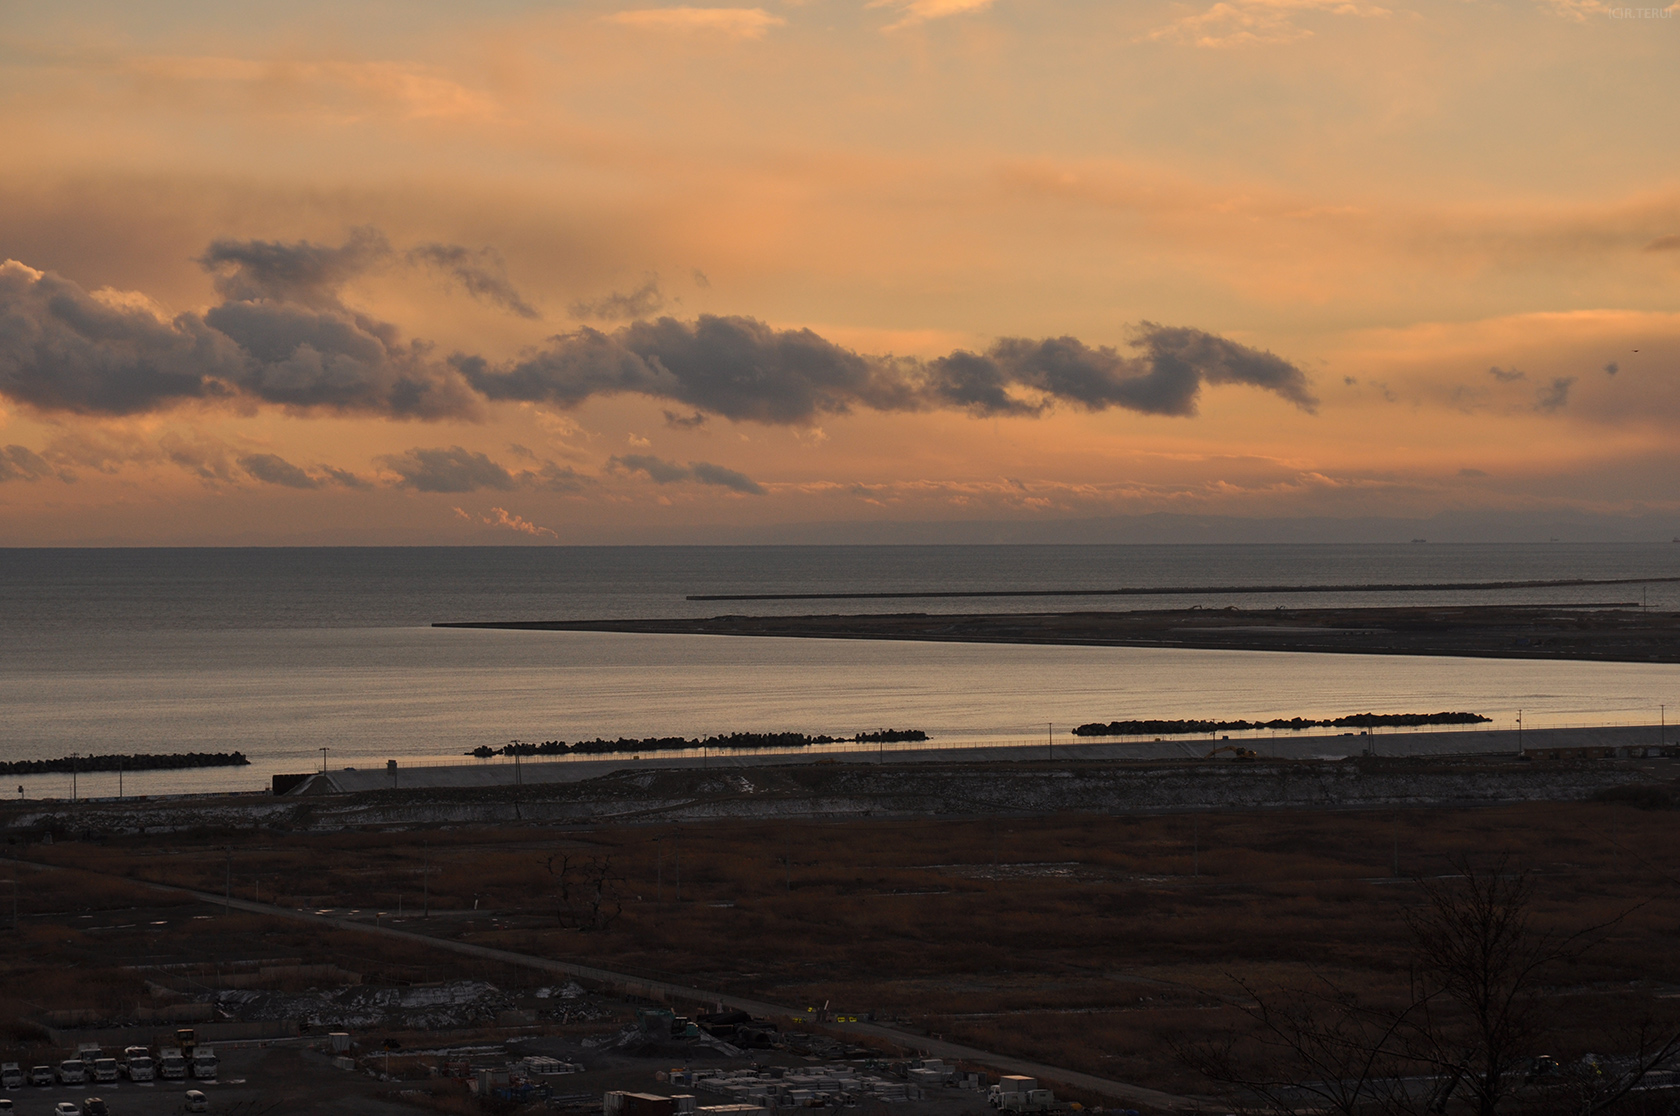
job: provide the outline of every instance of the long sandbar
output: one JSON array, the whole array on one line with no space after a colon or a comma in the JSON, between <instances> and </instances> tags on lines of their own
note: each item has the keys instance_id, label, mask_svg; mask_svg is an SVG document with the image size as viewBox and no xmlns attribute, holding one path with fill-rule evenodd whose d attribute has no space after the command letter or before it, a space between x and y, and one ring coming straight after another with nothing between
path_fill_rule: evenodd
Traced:
<instances>
[{"instance_id":1,"label":"long sandbar","mask_svg":"<svg viewBox=\"0 0 1680 1116\"><path fill-rule=\"evenodd\" d=\"M1680 663L1680 613L1646 612L1633 603L1589 606L1575 605L1225 610L1186 609L1163 610L948 614L924 613L686 618L438 622L436 627L561 631L1104 646L1173 647L1210 649Z\"/></svg>"}]
</instances>

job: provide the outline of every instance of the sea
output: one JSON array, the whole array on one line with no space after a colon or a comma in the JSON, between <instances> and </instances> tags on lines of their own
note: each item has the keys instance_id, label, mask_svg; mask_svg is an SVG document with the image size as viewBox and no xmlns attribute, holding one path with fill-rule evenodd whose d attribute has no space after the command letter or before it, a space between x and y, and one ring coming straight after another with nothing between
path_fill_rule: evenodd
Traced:
<instances>
[{"instance_id":1,"label":"sea","mask_svg":"<svg viewBox=\"0 0 1680 1116\"><path fill-rule=\"evenodd\" d=\"M242 751L245 767L76 775L78 797L264 790L274 774L344 767L460 763L473 747L530 741L787 731L840 736L884 728L925 730L931 743L1039 746L1084 722L1124 719L1327 717L1363 712L1474 711L1501 728L1528 727L1656 723L1680 704L1680 665L1454 658L455 629L431 627L437 621L579 619L841 612L939 612L1521 603L1680 610L1680 582L1490 590L1255 592L1255 588L1680 577L1680 544L1417 545L810 546L196 549L0 549L0 760L45 759L71 755ZM1185 588L1171 595L700 601L694 595L1112 590L1143 587ZM0 777L8 797L70 797L70 775Z\"/></svg>"}]
</instances>

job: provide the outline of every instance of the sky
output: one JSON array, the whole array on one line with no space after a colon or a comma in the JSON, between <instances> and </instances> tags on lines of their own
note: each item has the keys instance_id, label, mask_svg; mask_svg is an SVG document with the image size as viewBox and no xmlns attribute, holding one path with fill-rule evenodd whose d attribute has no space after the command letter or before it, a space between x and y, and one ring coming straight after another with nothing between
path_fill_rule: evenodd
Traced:
<instances>
[{"instance_id":1,"label":"sky","mask_svg":"<svg viewBox=\"0 0 1680 1116\"><path fill-rule=\"evenodd\" d=\"M773 537L778 529L959 525L1181 515L1271 519L1606 517L1680 525L1680 9L1577 0L766 0L764 7L643 6L643 0L319 3L0 1L0 545L575 543Z\"/></svg>"}]
</instances>

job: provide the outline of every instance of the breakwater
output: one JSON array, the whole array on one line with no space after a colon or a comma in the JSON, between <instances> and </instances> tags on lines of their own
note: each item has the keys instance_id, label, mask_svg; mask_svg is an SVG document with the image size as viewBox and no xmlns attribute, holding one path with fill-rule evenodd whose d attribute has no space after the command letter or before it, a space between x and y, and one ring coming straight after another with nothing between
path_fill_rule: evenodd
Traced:
<instances>
[{"instance_id":1,"label":"breakwater","mask_svg":"<svg viewBox=\"0 0 1680 1116\"><path fill-rule=\"evenodd\" d=\"M1303 731L1314 728L1411 728L1440 725L1490 724L1491 718L1477 714L1457 712L1439 712L1428 714L1381 714L1365 713L1318 720L1300 717L1280 718L1265 721L1235 720L1124 720L1079 725L1072 730L1072 735L1084 737L1155 735L1203 735L1224 731L1271 730Z\"/></svg>"},{"instance_id":2,"label":"breakwater","mask_svg":"<svg viewBox=\"0 0 1680 1116\"><path fill-rule=\"evenodd\" d=\"M247 766L250 761L243 753L236 751L227 753L123 754L72 756L46 760L0 762L0 775L33 775L59 773L66 774L94 772L145 771L218 767Z\"/></svg>"},{"instance_id":3,"label":"breakwater","mask_svg":"<svg viewBox=\"0 0 1680 1116\"><path fill-rule=\"evenodd\" d=\"M511 742L498 748L480 746L464 754L484 759L496 756L549 756L575 754L594 755L713 750L784 749L841 743L889 743L926 742L930 737L921 730L884 729L843 737L786 732L774 733L739 732L693 739L677 736L666 737L598 739L568 744L563 741L547 741L539 743Z\"/></svg>"}]
</instances>

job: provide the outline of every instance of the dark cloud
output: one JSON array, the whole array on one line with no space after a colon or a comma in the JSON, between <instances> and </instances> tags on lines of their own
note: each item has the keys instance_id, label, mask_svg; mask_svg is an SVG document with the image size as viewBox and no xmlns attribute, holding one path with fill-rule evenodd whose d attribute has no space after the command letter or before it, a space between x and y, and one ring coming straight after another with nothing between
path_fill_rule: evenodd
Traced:
<instances>
[{"instance_id":1,"label":"dark cloud","mask_svg":"<svg viewBox=\"0 0 1680 1116\"><path fill-rule=\"evenodd\" d=\"M712 285L707 275L699 269L692 269L692 276L696 285L702 288L708 288Z\"/></svg>"},{"instance_id":2,"label":"dark cloud","mask_svg":"<svg viewBox=\"0 0 1680 1116\"><path fill-rule=\"evenodd\" d=\"M663 410L663 415L667 426L678 429L693 429L703 427L707 421L707 416L699 411L695 411L692 415L686 416L679 415L669 410Z\"/></svg>"},{"instance_id":3,"label":"dark cloud","mask_svg":"<svg viewBox=\"0 0 1680 1116\"><path fill-rule=\"evenodd\" d=\"M765 489L740 472L710 463L695 461L685 466L650 455L632 454L612 457L608 462L609 468L643 473L656 483L667 484L688 481L727 488L737 492L755 495L765 495Z\"/></svg>"},{"instance_id":4,"label":"dark cloud","mask_svg":"<svg viewBox=\"0 0 1680 1116\"><path fill-rule=\"evenodd\" d=\"M216 401L416 419L476 418L484 400L546 402L572 408L598 395L636 394L667 401L693 412L666 411L673 427L699 427L710 415L768 424L809 424L828 414L958 408L983 416L1035 416L1059 404L1093 411L1116 407L1147 414L1193 416L1204 384L1241 384L1262 388L1309 412L1317 406L1303 371L1278 356L1200 330L1143 323L1125 349L1089 346L1075 338L1004 338L980 353L961 350L930 360L859 354L805 329L777 330L754 318L708 315L686 322L669 317L633 322L608 332L587 327L552 338L545 347L503 364L467 353L440 360L426 343L403 338L396 327L343 305L338 293L348 278L396 258L378 230L359 229L343 245L217 240L202 258L226 300L202 313L165 318L141 299L91 294L72 282L10 262L0 266L0 394L43 411L122 415L161 410L186 401ZM443 268L480 297L530 309L499 277L499 256L429 243L401 258ZM617 298L627 314L664 302L654 279L641 290ZM1496 378L1521 378L1494 368Z\"/></svg>"},{"instance_id":5,"label":"dark cloud","mask_svg":"<svg viewBox=\"0 0 1680 1116\"><path fill-rule=\"evenodd\" d=\"M667 484L692 479L692 474L690 470L674 462L669 462L655 456L649 455L630 454L609 458L608 467L644 473L657 484Z\"/></svg>"},{"instance_id":6,"label":"dark cloud","mask_svg":"<svg viewBox=\"0 0 1680 1116\"><path fill-rule=\"evenodd\" d=\"M594 479L578 472L570 466L561 466L552 461L545 461L538 469L520 474L520 478L533 487L559 492L570 492L577 491L594 482Z\"/></svg>"},{"instance_id":7,"label":"dark cloud","mask_svg":"<svg viewBox=\"0 0 1680 1116\"><path fill-rule=\"evenodd\" d=\"M319 471L325 481L354 489L368 489L373 487L372 481L350 471L330 466L320 466Z\"/></svg>"},{"instance_id":8,"label":"dark cloud","mask_svg":"<svg viewBox=\"0 0 1680 1116\"><path fill-rule=\"evenodd\" d=\"M415 448L399 455L388 455L378 460L398 476L397 485L425 492L448 493L466 493L481 489L510 490L517 486L514 476L484 454L456 446L447 448Z\"/></svg>"},{"instance_id":9,"label":"dark cloud","mask_svg":"<svg viewBox=\"0 0 1680 1116\"><path fill-rule=\"evenodd\" d=\"M1644 250L1649 252L1680 251L1680 234L1663 236L1646 245Z\"/></svg>"},{"instance_id":10,"label":"dark cloud","mask_svg":"<svg viewBox=\"0 0 1680 1116\"><path fill-rule=\"evenodd\" d=\"M1536 410L1551 414L1567 405L1571 388L1576 381L1576 377L1560 377L1552 380L1550 384L1539 391L1535 407Z\"/></svg>"},{"instance_id":11,"label":"dark cloud","mask_svg":"<svg viewBox=\"0 0 1680 1116\"><path fill-rule=\"evenodd\" d=\"M354 239L342 249L254 242L216 242L207 258L218 270L217 287L233 297L201 315L185 313L166 320L144 302L98 298L71 281L9 261L0 265L0 393L41 410L110 415L145 413L192 400L249 400L293 407L423 418L472 417L479 402L451 367L432 358L426 345L402 341L395 327L341 306L331 288L374 249Z\"/></svg>"},{"instance_id":12,"label":"dark cloud","mask_svg":"<svg viewBox=\"0 0 1680 1116\"><path fill-rule=\"evenodd\" d=\"M1611 376L1616 376L1620 371L1618 362L1612 361L1604 365L1604 372Z\"/></svg>"},{"instance_id":13,"label":"dark cloud","mask_svg":"<svg viewBox=\"0 0 1680 1116\"><path fill-rule=\"evenodd\" d=\"M208 482L230 482L237 479L236 464L233 453L224 442L193 433L170 432L159 438L157 445L164 458Z\"/></svg>"},{"instance_id":14,"label":"dark cloud","mask_svg":"<svg viewBox=\"0 0 1680 1116\"><path fill-rule=\"evenodd\" d=\"M700 461L689 462L690 468L696 481L702 484L724 487L740 493L759 495L765 494L765 489L742 473L719 465Z\"/></svg>"},{"instance_id":15,"label":"dark cloud","mask_svg":"<svg viewBox=\"0 0 1680 1116\"><path fill-rule=\"evenodd\" d=\"M320 487L320 482L300 468L276 455L263 453L244 456L238 459L239 466L256 479L263 482L298 489L312 489Z\"/></svg>"},{"instance_id":16,"label":"dark cloud","mask_svg":"<svg viewBox=\"0 0 1680 1116\"><path fill-rule=\"evenodd\" d=\"M0 482L15 480L26 480L31 481L54 475L55 471L49 463L36 453L21 445L12 444L0 448Z\"/></svg>"},{"instance_id":17,"label":"dark cloud","mask_svg":"<svg viewBox=\"0 0 1680 1116\"><path fill-rule=\"evenodd\" d=\"M573 317L584 320L617 321L646 318L665 308L667 302L659 287L658 276L649 276L642 285L627 293L614 292L594 301L581 300L572 304L569 309Z\"/></svg>"},{"instance_id":18,"label":"dark cloud","mask_svg":"<svg viewBox=\"0 0 1680 1116\"><path fill-rule=\"evenodd\" d=\"M241 376L246 360L236 344L192 314L165 320L144 304L116 304L98 299L76 284L52 274L37 272L13 260L0 264L0 394L43 411L118 415L144 412L184 400L226 397L236 393L230 382Z\"/></svg>"},{"instance_id":19,"label":"dark cloud","mask_svg":"<svg viewBox=\"0 0 1680 1116\"><path fill-rule=\"evenodd\" d=\"M1486 472L1477 468L1465 467L1458 471L1458 476L1469 478L1479 478L1489 476Z\"/></svg>"},{"instance_id":20,"label":"dark cloud","mask_svg":"<svg viewBox=\"0 0 1680 1116\"><path fill-rule=\"evenodd\" d=\"M380 413L391 417L432 419L473 417L479 403L450 367L432 359L425 343L402 341L393 326L346 309L264 301L230 302L214 307L204 315L204 322L239 347L245 358L238 372L228 378L239 393L266 402L298 408Z\"/></svg>"},{"instance_id":21,"label":"dark cloud","mask_svg":"<svg viewBox=\"0 0 1680 1116\"><path fill-rule=\"evenodd\" d=\"M427 243L410 250L408 256L409 261L430 266L451 277L471 295L522 317L533 319L541 318L541 313L523 298L507 278L503 258L492 248L468 249L458 245Z\"/></svg>"},{"instance_id":22,"label":"dark cloud","mask_svg":"<svg viewBox=\"0 0 1680 1116\"><path fill-rule=\"evenodd\" d=\"M549 347L505 367L494 367L479 358L456 358L456 365L471 384L488 398L545 401L572 407L595 395L635 393L668 399L739 421L792 424L861 407L885 412L956 406L981 415L1036 415L1057 401L1094 411L1116 406L1152 414L1194 415L1202 383L1242 383L1272 391L1307 411L1317 407L1304 374L1286 360L1198 330L1144 324L1132 342L1136 355L1087 346L1072 337L1046 340L1003 339L983 353L960 351L929 361L863 356L805 330L776 330L752 318L703 315L691 323L668 318L628 325L610 333L587 328L555 338Z\"/></svg>"},{"instance_id":23,"label":"dark cloud","mask_svg":"<svg viewBox=\"0 0 1680 1116\"><path fill-rule=\"evenodd\" d=\"M977 365L970 354L957 354L936 363L935 390L953 401L968 403L966 397L949 397L939 369L959 356L971 358L961 378L965 389L974 391L977 404L967 404L985 413L1037 413L1044 405L1030 406L1000 392L1004 386L1019 385L1036 390L1048 400L1066 402L1092 411L1118 407L1147 414L1194 415L1202 383L1239 383L1270 390L1310 413L1317 405L1302 371L1280 358L1196 329L1162 326L1145 321L1130 344L1138 355L1127 356L1110 347L1091 348L1071 336L1046 340L1004 339L995 344L983 358L993 366L989 372Z\"/></svg>"},{"instance_id":24,"label":"dark cloud","mask_svg":"<svg viewBox=\"0 0 1680 1116\"><path fill-rule=\"evenodd\" d=\"M375 228L364 227L353 230L344 245L333 247L302 241L287 243L274 241L217 239L198 262L213 274L216 291L232 301L266 300L314 305L338 305L337 292L348 280L388 261L394 253L384 234Z\"/></svg>"},{"instance_id":25,"label":"dark cloud","mask_svg":"<svg viewBox=\"0 0 1680 1116\"><path fill-rule=\"evenodd\" d=\"M1488 368L1488 374L1501 383L1508 383L1526 379L1526 373L1515 369L1503 369L1497 366Z\"/></svg>"},{"instance_id":26,"label":"dark cloud","mask_svg":"<svg viewBox=\"0 0 1680 1116\"><path fill-rule=\"evenodd\" d=\"M857 402L880 410L914 407L914 390L893 367L855 354L807 330L776 330L752 318L705 316L687 323L668 318L630 324L608 334L587 327L555 338L548 348L500 369L474 358L456 362L468 381L489 399L551 402L573 407L596 395L635 393L666 399L733 419L782 424L807 422L820 413L846 412Z\"/></svg>"}]
</instances>

